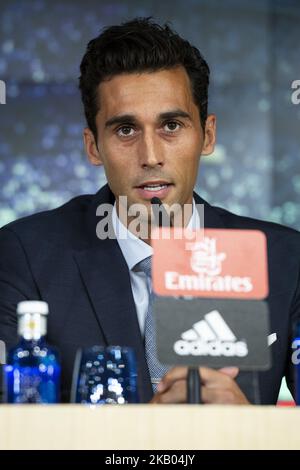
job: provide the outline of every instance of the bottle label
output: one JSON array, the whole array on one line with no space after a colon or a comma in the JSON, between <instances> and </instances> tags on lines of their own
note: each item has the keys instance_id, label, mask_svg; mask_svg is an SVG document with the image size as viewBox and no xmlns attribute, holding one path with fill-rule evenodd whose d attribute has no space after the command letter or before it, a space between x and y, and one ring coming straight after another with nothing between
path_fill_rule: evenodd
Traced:
<instances>
[{"instance_id":1,"label":"bottle label","mask_svg":"<svg viewBox=\"0 0 300 470\"><path fill-rule=\"evenodd\" d=\"M59 403L59 383L60 367L56 365L47 366L41 363L38 367L15 367L8 365L5 367L7 388L7 394L8 402L13 403Z\"/></svg>"},{"instance_id":2,"label":"bottle label","mask_svg":"<svg viewBox=\"0 0 300 470\"><path fill-rule=\"evenodd\" d=\"M18 331L19 335L28 340L33 340L31 339L37 340L46 334L46 317L42 315L38 314L24 314L19 317Z\"/></svg>"}]
</instances>

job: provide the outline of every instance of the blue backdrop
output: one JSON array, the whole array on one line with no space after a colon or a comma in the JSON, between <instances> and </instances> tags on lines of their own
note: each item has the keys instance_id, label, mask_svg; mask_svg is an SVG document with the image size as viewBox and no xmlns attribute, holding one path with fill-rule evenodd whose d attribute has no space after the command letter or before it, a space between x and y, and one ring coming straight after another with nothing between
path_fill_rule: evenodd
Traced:
<instances>
[{"instance_id":1,"label":"blue backdrop","mask_svg":"<svg viewBox=\"0 0 300 470\"><path fill-rule=\"evenodd\" d=\"M154 1L106 1L92 0L78 1L18 0L0 3L0 78L6 82L7 102L0 107L0 226L16 218L38 211L58 206L77 194L95 192L105 180L102 169L89 166L83 151L82 129L85 124L78 89L79 64L88 40L95 36L103 26L116 23L137 16L153 16L159 21L171 21L174 28L201 49L211 68L212 78L209 109L218 115L218 143L214 156L203 158L197 184L198 191L212 203L220 205L238 213L277 221L300 229L300 209L299 205L300 185L300 106L291 103L291 82L300 78L300 35L299 31L300 2L296 0L175 0L168 2Z\"/></svg>"}]
</instances>

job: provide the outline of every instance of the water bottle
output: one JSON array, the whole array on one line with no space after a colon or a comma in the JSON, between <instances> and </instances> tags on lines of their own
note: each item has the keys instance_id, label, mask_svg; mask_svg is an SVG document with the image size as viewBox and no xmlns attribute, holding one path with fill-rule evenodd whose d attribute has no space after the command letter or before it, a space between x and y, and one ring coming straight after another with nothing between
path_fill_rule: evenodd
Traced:
<instances>
[{"instance_id":1,"label":"water bottle","mask_svg":"<svg viewBox=\"0 0 300 470\"><path fill-rule=\"evenodd\" d=\"M24 301L19 303L17 307L18 321L18 333L20 337L20 341L14 348L9 351L6 365L5 366L5 401L9 403L58 403L60 394L60 367L57 353L53 348L49 347L46 341L48 306L47 302L37 301Z\"/></svg>"}]
</instances>

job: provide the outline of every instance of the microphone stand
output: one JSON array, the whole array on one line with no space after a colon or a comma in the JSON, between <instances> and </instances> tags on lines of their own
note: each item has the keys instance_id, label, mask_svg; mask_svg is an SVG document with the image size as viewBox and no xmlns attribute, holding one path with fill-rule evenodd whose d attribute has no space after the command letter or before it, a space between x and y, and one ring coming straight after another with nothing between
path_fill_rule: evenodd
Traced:
<instances>
[{"instance_id":1,"label":"microphone stand","mask_svg":"<svg viewBox=\"0 0 300 470\"><path fill-rule=\"evenodd\" d=\"M188 369L187 384L187 402L190 404L200 404L202 403L201 394L201 377L198 368L194 367L189 367Z\"/></svg>"},{"instance_id":2,"label":"microphone stand","mask_svg":"<svg viewBox=\"0 0 300 470\"><path fill-rule=\"evenodd\" d=\"M201 393L201 378L199 370L197 367L188 367L187 384L187 402L190 404L202 404ZM151 198L151 203L154 209L155 205L158 205L159 209L158 213L154 210L153 210L156 222L159 228L164 226L163 221L169 220L164 216L166 216L166 212L161 200L156 197ZM172 228L172 222L169 218L170 225Z\"/></svg>"}]
</instances>

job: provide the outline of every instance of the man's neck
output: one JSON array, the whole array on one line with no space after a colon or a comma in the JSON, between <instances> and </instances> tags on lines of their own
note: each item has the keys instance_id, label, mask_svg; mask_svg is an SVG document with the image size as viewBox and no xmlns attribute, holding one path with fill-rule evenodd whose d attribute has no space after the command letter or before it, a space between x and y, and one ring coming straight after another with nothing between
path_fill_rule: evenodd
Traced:
<instances>
[{"instance_id":1,"label":"man's neck","mask_svg":"<svg viewBox=\"0 0 300 470\"><path fill-rule=\"evenodd\" d=\"M126 208L120 204L119 205L117 199L115 203L116 214L119 222L123 225L124 229L129 231L133 235L149 245L151 245L151 233L153 228L157 228L157 220L155 219L155 215L152 210L150 215L146 206L144 206L146 210L141 212L137 211L135 212L136 216L128 215L130 213L130 209ZM164 215L162 226L170 227L187 228L196 228L197 223L193 220L196 210L194 199L192 202L183 206L184 207L178 205L177 211L170 211L168 206L166 207L166 211Z\"/></svg>"}]
</instances>

